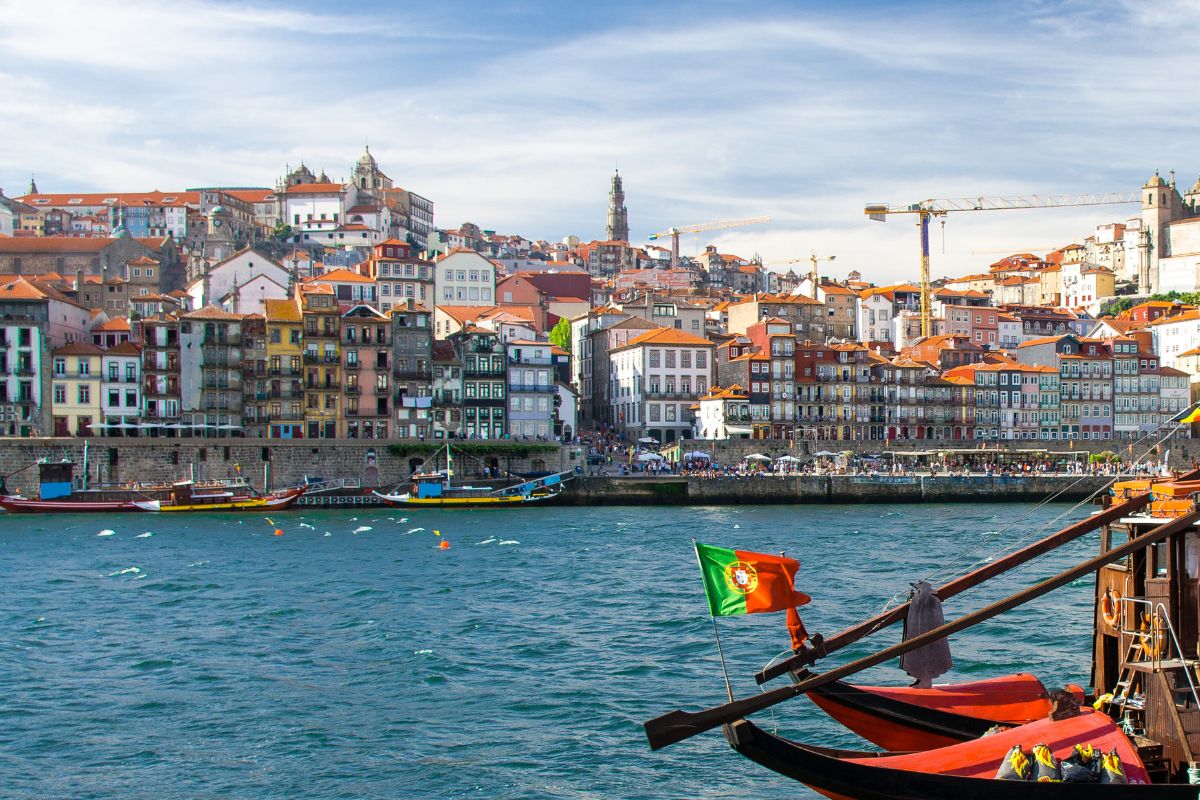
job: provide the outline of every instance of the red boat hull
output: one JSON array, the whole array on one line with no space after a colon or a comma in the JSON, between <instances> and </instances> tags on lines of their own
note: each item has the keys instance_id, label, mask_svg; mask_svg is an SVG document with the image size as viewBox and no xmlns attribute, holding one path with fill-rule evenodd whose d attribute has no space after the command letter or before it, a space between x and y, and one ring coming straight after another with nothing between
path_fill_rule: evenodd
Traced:
<instances>
[{"instance_id":1,"label":"red boat hull","mask_svg":"<svg viewBox=\"0 0 1200 800\"><path fill-rule=\"evenodd\" d=\"M0 498L0 506L12 513L83 513L106 512L133 512L141 510L130 501L46 501L6 496Z\"/></svg>"},{"instance_id":2,"label":"red boat hull","mask_svg":"<svg viewBox=\"0 0 1200 800\"><path fill-rule=\"evenodd\" d=\"M1051 710L1045 687L1036 677L1023 673L988 680L928 688L860 686L837 682L809 693L809 698L832 718L870 742L891 751L917 751L930 750L978 738L995 725L1020 725L1045 717Z\"/></svg>"},{"instance_id":3,"label":"red boat hull","mask_svg":"<svg viewBox=\"0 0 1200 800\"><path fill-rule=\"evenodd\" d=\"M976 740L922 753L856 753L809 746L771 734L742 719L726 728L726 735L735 751L834 800L1019 800L1043 798L1047 800L1093 800L1097 798L1143 798L1147 800L1195 800L1197 787L1180 784L1152 785L1132 743L1105 715L1087 709L1078 716L1060 721L1042 720ZM995 780L994 776L1007 753L1016 743L1026 748L1045 743L1057 757L1065 757L1079 743L1086 743L1103 752L1118 750L1129 785L1101 785L1086 783L1039 783Z\"/></svg>"}]
</instances>

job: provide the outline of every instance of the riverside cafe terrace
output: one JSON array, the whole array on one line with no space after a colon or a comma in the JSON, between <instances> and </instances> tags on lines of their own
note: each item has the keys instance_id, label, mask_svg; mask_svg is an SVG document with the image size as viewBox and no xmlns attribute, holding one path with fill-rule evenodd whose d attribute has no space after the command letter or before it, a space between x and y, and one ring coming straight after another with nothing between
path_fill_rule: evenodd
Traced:
<instances>
[{"instance_id":1,"label":"riverside cafe terrace","mask_svg":"<svg viewBox=\"0 0 1200 800\"><path fill-rule=\"evenodd\" d=\"M926 451L884 451L877 456L889 467L894 466L910 471L926 470L935 465L941 470L978 472L995 471L1024 471L1027 464L1032 471L1066 472L1072 469L1087 468L1090 454L1086 451L1052 451L1045 449L942 449Z\"/></svg>"}]
</instances>

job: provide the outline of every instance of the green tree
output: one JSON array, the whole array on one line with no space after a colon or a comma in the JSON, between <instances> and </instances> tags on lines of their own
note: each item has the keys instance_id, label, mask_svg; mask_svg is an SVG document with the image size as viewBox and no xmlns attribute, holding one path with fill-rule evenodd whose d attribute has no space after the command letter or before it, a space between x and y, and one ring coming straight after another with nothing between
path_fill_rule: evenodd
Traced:
<instances>
[{"instance_id":1,"label":"green tree","mask_svg":"<svg viewBox=\"0 0 1200 800\"><path fill-rule=\"evenodd\" d=\"M561 317L550 333L549 338L551 343L569 352L571 351L571 333L570 324L566 318Z\"/></svg>"},{"instance_id":2,"label":"green tree","mask_svg":"<svg viewBox=\"0 0 1200 800\"><path fill-rule=\"evenodd\" d=\"M285 241L293 235L293 230L291 226L282 221L279 221L272 232L272 237L278 241Z\"/></svg>"}]
</instances>

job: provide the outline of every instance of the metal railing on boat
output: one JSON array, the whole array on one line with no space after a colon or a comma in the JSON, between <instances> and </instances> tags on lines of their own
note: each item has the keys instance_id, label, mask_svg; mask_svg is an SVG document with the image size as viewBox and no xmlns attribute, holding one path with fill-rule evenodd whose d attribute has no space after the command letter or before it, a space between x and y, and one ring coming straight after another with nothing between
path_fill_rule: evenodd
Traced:
<instances>
[{"instance_id":1,"label":"metal railing on boat","mask_svg":"<svg viewBox=\"0 0 1200 800\"><path fill-rule=\"evenodd\" d=\"M1200 709L1200 695L1193 672L1200 666L1200 659L1188 659L1184 654L1165 604L1149 598L1133 597L1120 597L1119 633L1123 636L1129 636L1144 643L1157 635L1166 634L1169 640L1166 648L1155 648L1152 652L1143 647L1143 652L1150 652L1150 657L1143 662L1132 662L1148 664L1153 672L1165 669L1176 669L1184 673L1195 709ZM1156 633L1156 621L1162 623L1162 634ZM1147 627L1140 627L1139 616ZM1143 606L1148 612L1138 612Z\"/></svg>"}]
</instances>

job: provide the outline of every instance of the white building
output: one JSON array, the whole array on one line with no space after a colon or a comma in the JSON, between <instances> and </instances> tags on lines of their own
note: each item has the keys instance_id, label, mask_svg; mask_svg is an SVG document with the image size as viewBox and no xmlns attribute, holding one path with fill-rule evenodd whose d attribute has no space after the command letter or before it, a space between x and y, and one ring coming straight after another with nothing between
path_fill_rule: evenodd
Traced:
<instances>
[{"instance_id":1,"label":"white building","mask_svg":"<svg viewBox=\"0 0 1200 800\"><path fill-rule=\"evenodd\" d=\"M111 428L115 424L135 425L141 420L141 347L127 341L108 349L101 355L100 397L102 421L110 426L106 431L110 436L115 431L123 436L131 432L128 427Z\"/></svg>"},{"instance_id":2,"label":"white building","mask_svg":"<svg viewBox=\"0 0 1200 800\"><path fill-rule=\"evenodd\" d=\"M735 386L727 389L715 387L699 399L699 409L696 422L696 438L711 440L723 440L733 438L749 439L752 433L751 415L749 397L740 387Z\"/></svg>"},{"instance_id":3,"label":"white building","mask_svg":"<svg viewBox=\"0 0 1200 800\"><path fill-rule=\"evenodd\" d=\"M893 299L883 292L869 292L858 300L856 325L855 330L859 332L859 341L870 342L889 342L893 340L893 323L895 312Z\"/></svg>"},{"instance_id":4,"label":"white building","mask_svg":"<svg viewBox=\"0 0 1200 800\"><path fill-rule=\"evenodd\" d=\"M1172 418L1187 408L1191 403L1190 375L1186 371L1162 365L1159 370L1159 390L1160 394L1158 408L1160 416L1159 424L1166 426Z\"/></svg>"},{"instance_id":5,"label":"white building","mask_svg":"<svg viewBox=\"0 0 1200 800\"><path fill-rule=\"evenodd\" d=\"M267 275L260 273L243 284L238 284L223 296L215 298L215 304L227 311L239 314L265 314L265 300L285 300L290 296L286 285L282 285Z\"/></svg>"},{"instance_id":6,"label":"white building","mask_svg":"<svg viewBox=\"0 0 1200 800\"><path fill-rule=\"evenodd\" d=\"M233 255L207 268L205 274L191 281L185 288L193 308L201 308L207 305L224 305L235 287L247 287L257 277L264 276L270 279L275 285L284 289L282 296L275 290L268 291L267 285L259 284L250 290L247 302L254 304L255 299L282 299L288 297L287 288L291 283L291 276L285 268L268 257L251 249L247 249ZM263 307L259 304L249 313L263 313Z\"/></svg>"},{"instance_id":7,"label":"white building","mask_svg":"<svg viewBox=\"0 0 1200 800\"><path fill-rule=\"evenodd\" d=\"M452 250L435 261L435 296L437 305L491 305L495 303L496 265L475 251L460 248Z\"/></svg>"},{"instance_id":8,"label":"white building","mask_svg":"<svg viewBox=\"0 0 1200 800\"><path fill-rule=\"evenodd\" d=\"M287 187L282 198L282 221L293 229L293 242L302 244L316 241L311 237L318 236L324 242L328 242L328 233L341 226L345 219L345 209L346 189L339 183L302 183Z\"/></svg>"},{"instance_id":9,"label":"white building","mask_svg":"<svg viewBox=\"0 0 1200 800\"><path fill-rule=\"evenodd\" d=\"M1154 333L1154 348L1163 366L1176 367L1176 358L1180 355L1200 346L1200 310L1192 310L1166 317L1161 317L1145 326Z\"/></svg>"},{"instance_id":10,"label":"white building","mask_svg":"<svg viewBox=\"0 0 1200 800\"><path fill-rule=\"evenodd\" d=\"M617 429L625 431L627 438L634 439L650 436L664 443L688 437L693 428L690 407L698 397L707 393L710 386L713 366L713 342L672 328L659 328L636 337L623 346L610 351L611 371L610 396Z\"/></svg>"}]
</instances>

